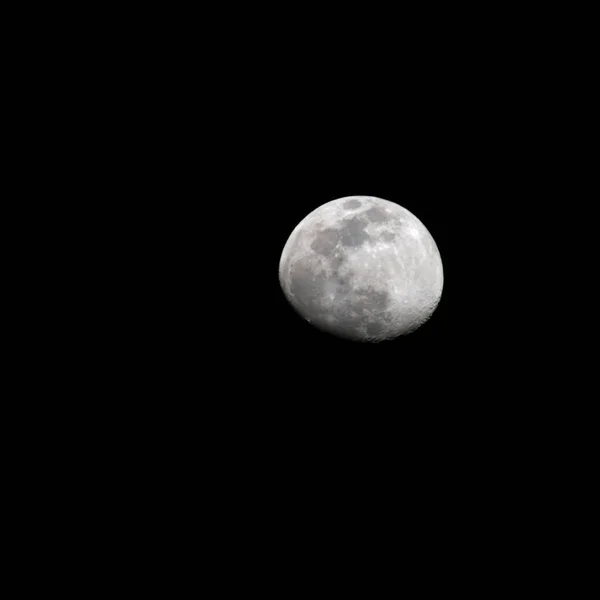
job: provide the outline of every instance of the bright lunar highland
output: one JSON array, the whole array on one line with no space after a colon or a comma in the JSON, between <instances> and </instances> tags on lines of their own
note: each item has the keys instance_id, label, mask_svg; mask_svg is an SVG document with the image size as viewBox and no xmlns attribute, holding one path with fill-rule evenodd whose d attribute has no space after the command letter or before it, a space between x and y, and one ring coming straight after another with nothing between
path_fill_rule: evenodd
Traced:
<instances>
[{"instance_id":1,"label":"bright lunar highland","mask_svg":"<svg viewBox=\"0 0 600 600\"><path fill-rule=\"evenodd\" d=\"M443 285L443 269L440 254L434 239L420 220L405 208L381 198L366 196L349 196L327 202L306 216L292 232L282 252L279 268L279 280L285 296L297 312L316 327L339 337L360 341L380 341L411 333L429 319L440 301Z\"/></svg>"}]
</instances>

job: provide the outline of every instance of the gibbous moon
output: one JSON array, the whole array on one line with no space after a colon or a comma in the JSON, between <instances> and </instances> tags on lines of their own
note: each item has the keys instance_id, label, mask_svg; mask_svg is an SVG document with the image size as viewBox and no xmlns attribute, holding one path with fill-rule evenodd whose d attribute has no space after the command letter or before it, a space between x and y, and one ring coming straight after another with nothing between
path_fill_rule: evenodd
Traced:
<instances>
[{"instance_id":1,"label":"gibbous moon","mask_svg":"<svg viewBox=\"0 0 600 600\"><path fill-rule=\"evenodd\" d=\"M381 198L366 196L348 196L328 202L307 215L293 230L282 252L279 268L279 280L285 296L299 315L320 329L339 337L360 341L382 341L413 332L431 317L440 300L443 286L443 268L439 251L433 238L421 221L405 208Z\"/></svg>"}]
</instances>

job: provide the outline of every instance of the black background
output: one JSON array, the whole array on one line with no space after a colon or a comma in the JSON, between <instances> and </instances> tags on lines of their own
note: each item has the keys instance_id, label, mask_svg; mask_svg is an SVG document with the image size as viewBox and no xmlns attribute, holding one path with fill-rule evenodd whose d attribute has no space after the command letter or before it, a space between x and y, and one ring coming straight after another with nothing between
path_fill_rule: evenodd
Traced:
<instances>
[{"instance_id":1,"label":"black background","mask_svg":"<svg viewBox=\"0 0 600 600\"><path fill-rule=\"evenodd\" d=\"M525 319L518 305L533 276L520 256L528 243L518 225L527 212L537 171L544 168L528 147L536 123L524 114L536 100L522 91L518 71L498 65L495 51L481 54L458 43L447 52L446 37L433 46L415 37L413 49L391 36L386 44L344 46L343 56L312 46L309 54L294 40L280 53L272 46L246 54L239 45L198 62L171 63L146 115L136 104L147 146L133 163L140 189L131 190L140 207L134 219L136 252L126 280L135 287L137 303L130 307L133 359L137 382L153 399L141 413L162 422L160 431L185 443L198 444L198 428L219 460L228 457L244 472L250 462L267 473L309 468L325 481L361 468L368 477L400 466L420 478L437 469L456 479L458 474L446 461L482 469L508 452L507 441L499 441L508 427L518 439L538 416L535 396L522 403L534 369L529 363L530 332L514 325ZM441 303L429 322L408 337L375 345L342 341L316 330L297 316L286 301L278 282L279 257L290 232L309 212L331 199L356 194L378 196L404 205L422 220L438 244L444 265L445 283Z\"/></svg>"},{"instance_id":2,"label":"black background","mask_svg":"<svg viewBox=\"0 0 600 600\"><path fill-rule=\"evenodd\" d=\"M24 303L35 332L22 334L22 343L41 360L26 364L18 383L24 420L9 451L12 460L31 452L31 466L19 468L30 507L27 521L61 529L44 537L49 545L67 539L61 515L74 524L74 549L94 545L114 564L152 583L171 559L177 572L222 574L218 585L272 582L277 574L293 585L310 574L374 557L378 571L419 573L419 584L472 585L475 572L495 586L510 573L530 570L541 545L554 551L561 531L586 530L571 524L562 498L590 479L583 458L591 455L581 391L564 355L582 346L562 343L562 332L581 329L583 299L589 303L590 276L574 269L582 253L581 216L570 209L575 187L563 156L574 147L561 134L574 128L565 96L575 61L564 62L562 28L543 23L548 14L487 15L426 5L420 15L345 9L329 19L323 14L226 7L224 17L155 7L90 16L53 13L70 35L50 27L39 10L40 28L51 38L44 48L14 46L14 54L32 52L31 68L18 69L25 84L14 92L23 96L22 147L37 158L23 178L24 239L11 250L10 261L30 242L29 224L38 221L44 236L22 278L36 282ZM430 320L410 336L379 344L351 343L321 333L300 318L287 303L278 282L279 256L292 229L310 212L331 199L358 194L380 196L408 208L428 227L441 251L445 280L441 302ZM565 308L568 295L581 305ZM149 580L147 565L159 563Z\"/></svg>"},{"instance_id":3,"label":"black background","mask_svg":"<svg viewBox=\"0 0 600 600\"><path fill-rule=\"evenodd\" d=\"M378 526L398 525L396 506L413 526L435 530L448 541L460 537L461 519L473 521L499 501L504 507L492 517L495 527L510 526L512 508L535 511L522 494L558 463L539 460L542 436L553 433L544 423L557 417L561 407L548 401L538 373L545 368L536 319L545 309L534 292L545 281L535 219L549 201L539 188L552 188L559 175L548 159L556 129L550 127L543 78L558 62L539 60L539 48L515 32L493 31L488 20L476 27L449 27L440 14L351 29L337 23L306 29L297 22L247 29L242 17L219 28L191 20L189 33L183 25L146 28L137 21L123 32L124 51L115 53L114 66L89 61L81 72L92 73L88 88L80 86L77 106L85 109L81 136L98 142L85 185L97 193L97 218L108 225L102 233L102 277L93 290L99 354L88 382L101 392L96 418L107 424L105 443L117 449L121 485L179 506L188 521L195 503L209 502L223 529L249 532L247 540L255 539L263 522L272 525L275 545L327 521L340 539L349 539L356 531L347 525L357 507ZM278 269L281 252L292 230L312 209L346 195L375 195L405 206L426 225L440 249L445 275L442 299L432 318L412 335L378 345L342 341L312 328L291 309L279 286ZM146 501L133 493L132 514Z\"/></svg>"},{"instance_id":4,"label":"black background","mask_svg":"<svg viewBox=\"0 0 600 600\"><path fill-rule=\"evenodd\" d=\"M173 368L216 361L210 373L223 372L226 386L248 381L235 395L257 394L272 403L291 385L304 402L315 402L335 413L346 394L359 406L365 396L390 409L398 406L398 395L411 398L424 393L437 400L476 385L475 371L492 364L500 346L495 340L504 335L499 296L507 292L502 273L510 269L513 282L519 276L513 267L510 244L496 236L501 229L516 235L514 211L522 211L529 191L522 172L533 168L533 161L522 154L527 140L514 137L522 122L512 109L488 55L482 58L470 52L445 54L443 45L408 54L392 40L391 47L345 48L342 58L314 47L308 56L292 47L280 57L274 50L246 55L240 50L226 62L208 62L209 74L198 68L192 84L182 73L169 79L180 83L159 94L141 128L148 135L149 160L136 162L144 188L139 201L139 218L149 224L137 230L147 234L154 260L139 259L160 272L151 301L164 300L159 322L175 340L169 349L178 358ZM279 257L290 232L305 215L330 199L357 194L381 196L407 207L425 223L438 243L445 268L445 286L441 303L432 320L410 337L378 345L356 345L323 335L297 317L284 300L277 277ZM160 106L160 120L150 118Z\"/></svg>"},{"instance_id":5,"label":"black background","mask_svg":"<svg viewBox=\"0 0 600 600\"><path fill-rule=\"evenodd\" d=\"M541 71L501 41L485 44L485 30L464 38L440 25L434 32L421 27L403 34L380 32L356 44L314 35L307 41L295 28L276 30L249 45L247 36L235 43L199 42L197 38L170 38L169 53L161 43L142 61L124 67L124 84L134 91L117 107L121 117L117 153L130 187L118 191L127 198L123 233L134 232L124 284L135 291L135 302L125 310L126 334L143 389L177 398L172 418L186 424L211 419L253 447L257 438L270 439L271 451L283 443L311 449L301 439L307 433L324 443L357 451L361 444L413 444L443 453L467 435L480 441L500 431L513 411L511 387L533 368L527 365L531 326L518 304L530 300L524 291L536 277L521 256L536 244L520 225L535 206L538 181L552 176L538 149L545 134L544 111L535 83ZM406 207L422 220L438 244L444 265L445 281L441 303L429 322L409 337L374 345L346 342L321 333L299 318L286 302L278 283L278 263L284 244L296 224L313 209L334 198L355 194L380 196ZM520 404L520 421L528 422Z\"/></svg>"}]
</instances>

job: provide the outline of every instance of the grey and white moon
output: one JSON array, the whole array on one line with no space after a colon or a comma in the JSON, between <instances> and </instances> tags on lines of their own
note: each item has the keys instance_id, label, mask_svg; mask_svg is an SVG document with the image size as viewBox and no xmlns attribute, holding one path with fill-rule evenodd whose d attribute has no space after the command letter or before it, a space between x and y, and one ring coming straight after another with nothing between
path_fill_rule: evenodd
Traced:
<instances>
[{"instance_id":1,"label":"grey and white moon","mask_svg":"<svg viewBox=\"0 0 600 600\"><path fill-rule=\"evenodd\" d=\"M435 241L423 223L409 211L397 204L380 198L367 196L348 196L328 202L307 215L293 230L282 251L279 268L279 280L285 296L296 311L316 327L339 337L361 341L383 341L413 332L431 317L441 298L444 277L441 257Z\"/></svg>"}]
</instances>

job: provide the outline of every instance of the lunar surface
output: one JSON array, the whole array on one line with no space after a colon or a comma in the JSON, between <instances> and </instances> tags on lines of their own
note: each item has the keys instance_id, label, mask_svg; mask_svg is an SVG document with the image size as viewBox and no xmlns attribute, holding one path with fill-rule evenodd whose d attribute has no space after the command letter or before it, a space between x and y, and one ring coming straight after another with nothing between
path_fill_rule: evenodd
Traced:
<instances>
[{"instance_id":1,"label":"lunar surface","mask_svg":"<svg viewBox=\"0 0 600 600\"><path fill-rule=\"evenodd\" d=\"M282 252L279 268L279 280L285 296L298 314L318 328L339 337L360 341L383 341L413 332L431 317L440 300L443 286L443 269L440 254L433 238L421 221L405 208L384 199L365 196L349 196L328 202L307 215L293 230Z\"/></svg>"}]
</instances>

